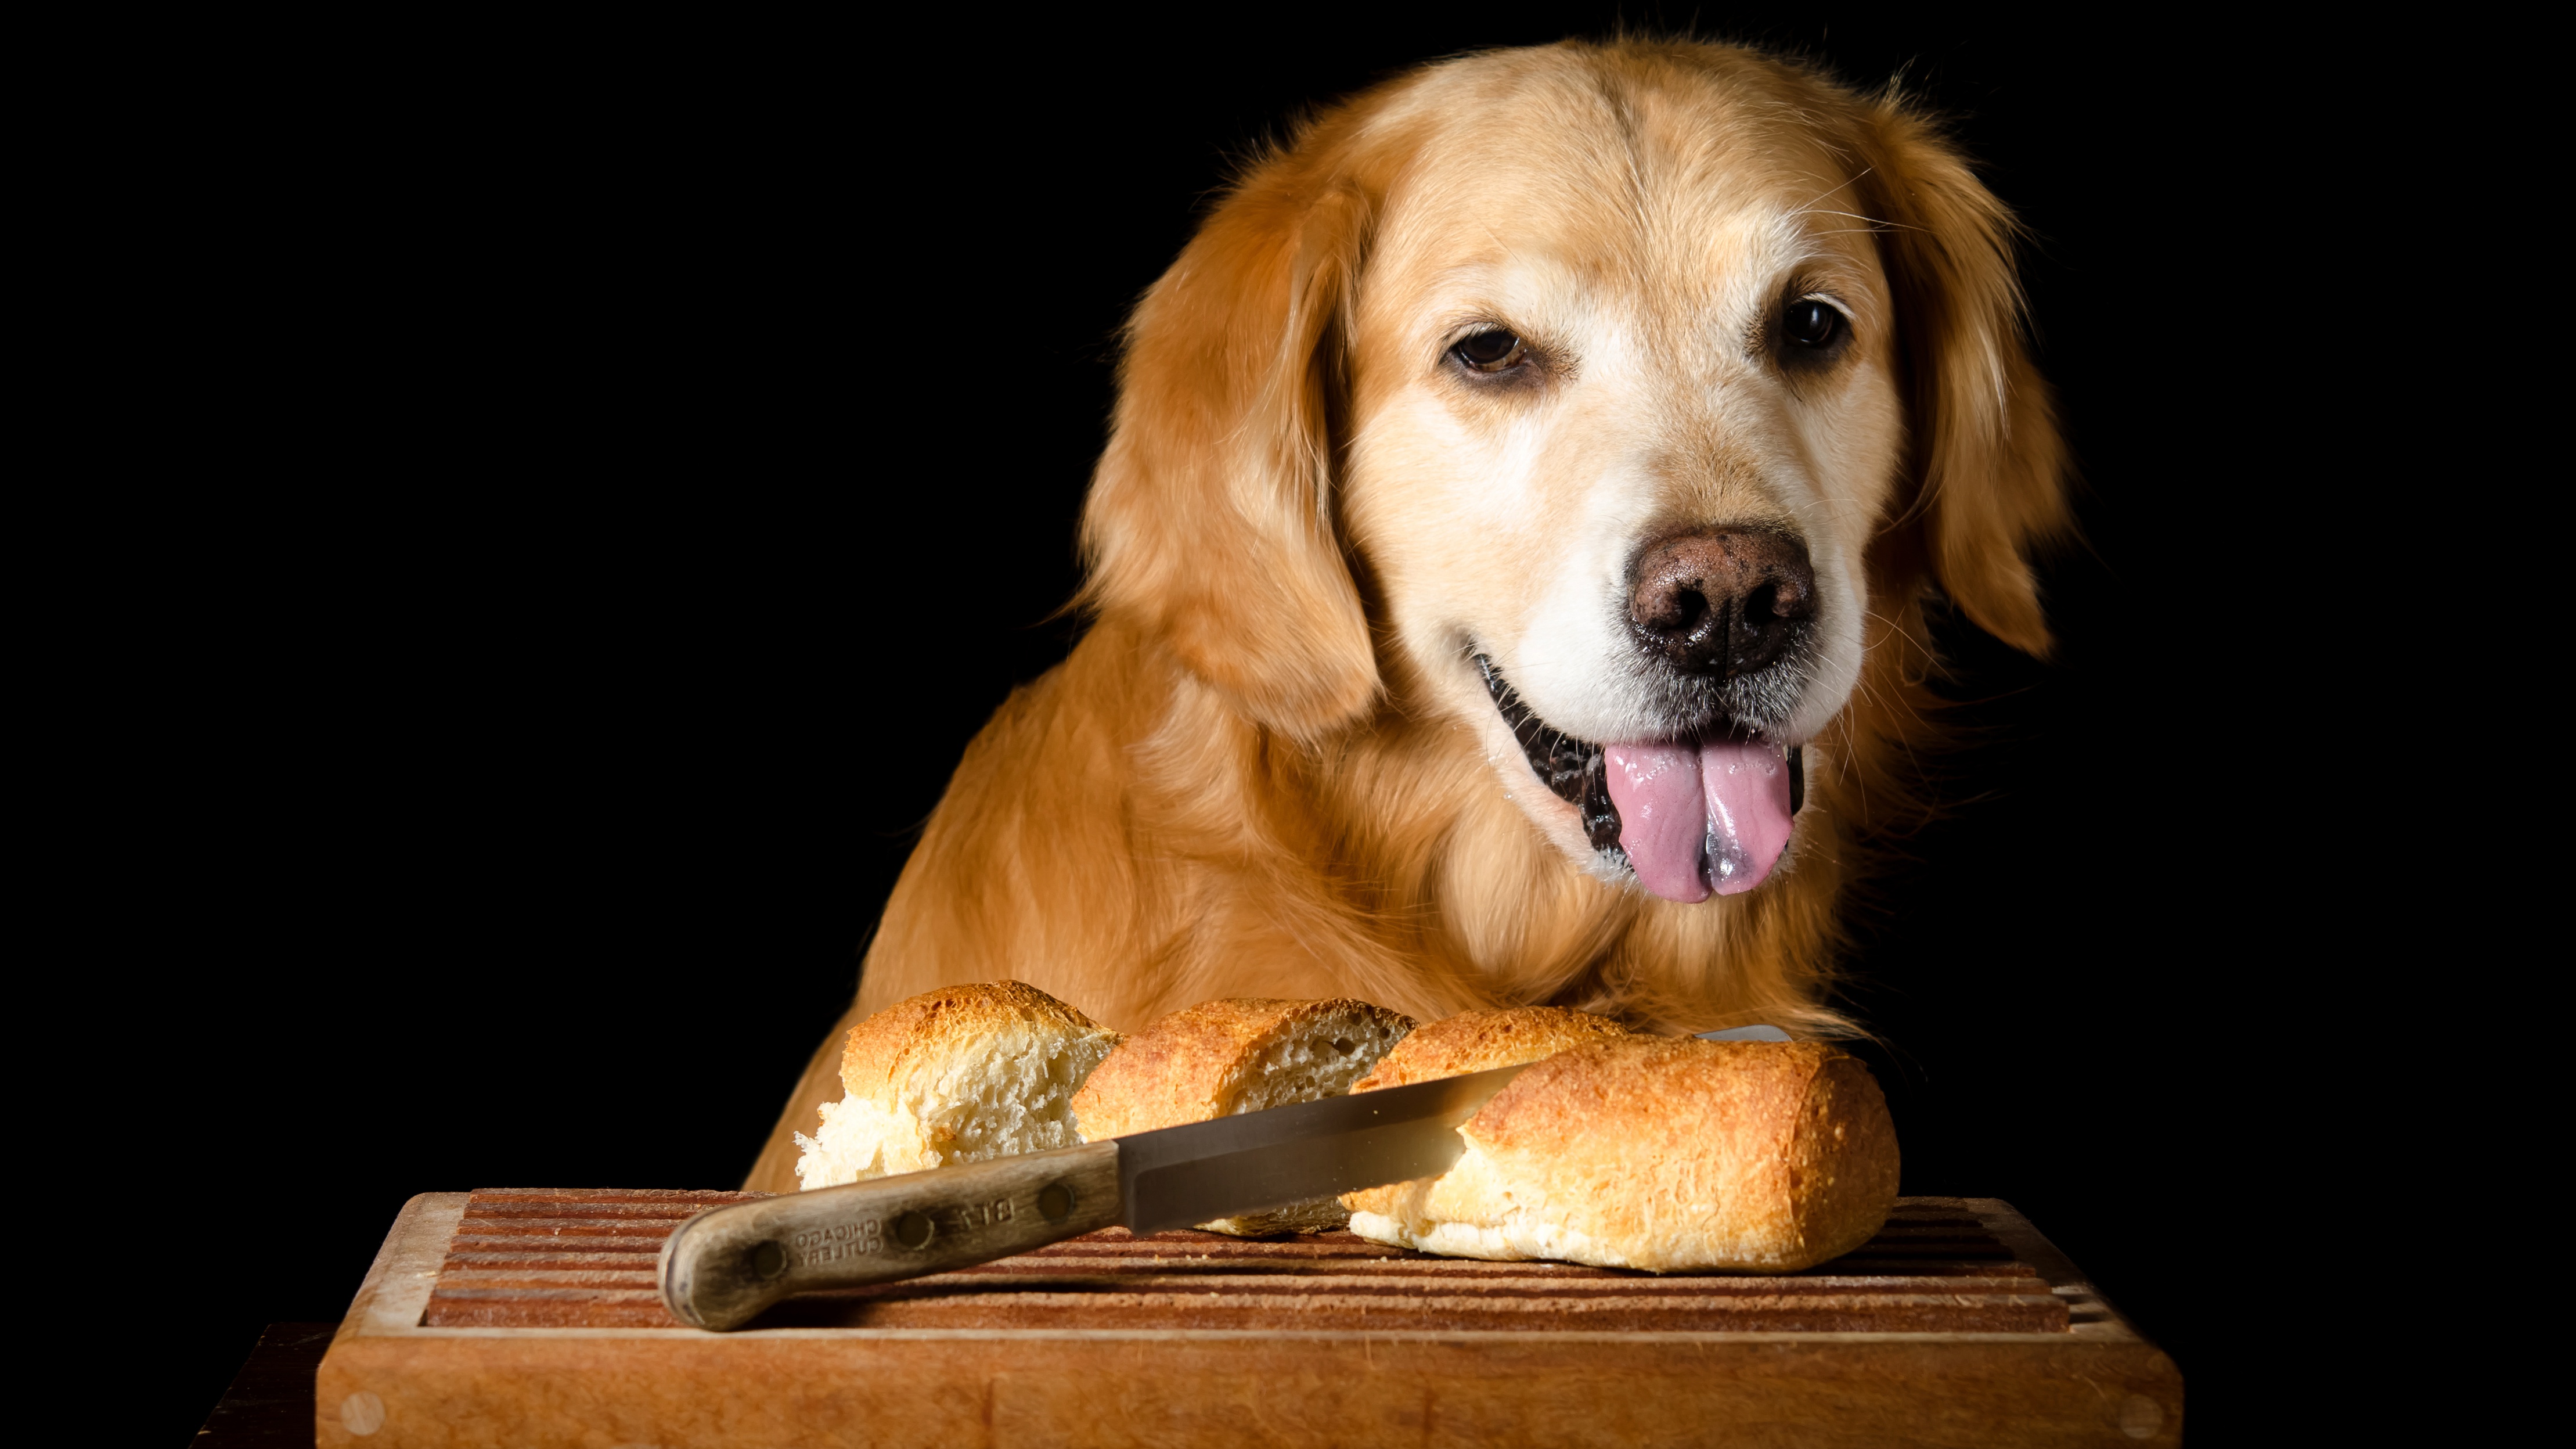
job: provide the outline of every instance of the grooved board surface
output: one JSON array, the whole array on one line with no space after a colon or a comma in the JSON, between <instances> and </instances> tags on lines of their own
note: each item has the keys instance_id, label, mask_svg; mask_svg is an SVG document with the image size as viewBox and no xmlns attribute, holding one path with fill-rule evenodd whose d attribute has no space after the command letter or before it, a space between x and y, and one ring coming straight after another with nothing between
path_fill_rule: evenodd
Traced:
<instances>
[{"instance_id":1,"label":"grooved board surface","mask_svg":"<svg viewBox=\"0 0 2576 1449\"><path fill-rule=\"evenodd\" d=\"M1180 1232L1139 1239L1112 1230L976 1269L898 1285L795 1299L740 1331L716 1335L670 1324L652 1287L656 1251L678 1221L747 1195L726 1192L513 1190L416 1196L397 1220L313 1380L315 1443L353 1449L662 1445L731 1449L793 1445L978 1446L1422 1446L1956 1446L1961 1449L2179 1443L2184 1385L2172 1361L2138 1336L2020 1214L1995 1199L1911 1198L1863 1251L1801 1275L1660 1277L1563 1265L1435 1259L1336 1234L1256 1241Z\"/></svg>"},{"instance_id":2,"label":"grooved board surface","mask_svg":"<svg viewBox=\"0 0 2576 1449\"><path fill-rule=\"evenodd\" d=\"M1968 1212L1932 1202L1902 1202L1881 1234L1851 1255L1797 1275L1660 1275L1549 1262L1508 1263L1442 1258L1382 1246L1343 1232L1253 1241L1187 1230L1136 1238L1117 1228L969 1269L879 1287L803 1296L768 1312L754 1327L815 1326L966 1329L1099 1328L1556 1331L1603 1330L1850 1332L2064 1332L2070 1312L2045 1279ZM752 1198L744 1193L595 1190L480 1190L469 1196L422 1321L432 1327L674 1327L653 1280L656 1254L675 1225L697 1211Z\"/></svg>"}]
</instances>

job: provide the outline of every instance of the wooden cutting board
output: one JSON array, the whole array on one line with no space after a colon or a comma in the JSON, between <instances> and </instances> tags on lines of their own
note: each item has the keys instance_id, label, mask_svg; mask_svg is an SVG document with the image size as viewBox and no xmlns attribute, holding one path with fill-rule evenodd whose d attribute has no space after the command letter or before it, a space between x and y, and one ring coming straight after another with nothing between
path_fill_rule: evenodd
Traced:
<instances>
[{"instance_id":1,"label":"wooden cutting board","mask_svg":"<svg viewBox=\"0 0 2576 1449\"><path fill-rule=\"evenodd\" d=\"M655 1254L679 1220L751 1194L636 1190L493 1190L417 1196L399 1217L325 1358L317 1382L317 1441L324 1446L1224 1445L2040 1445L2178 1443L2182 1380L2014 1210L1995 1199L1904 1198L1883 1233L1852 1255L1796 1276L1664 1276L1565 1265L1429 1258L1338 1233L1249 1241L1187 1231L1136 1238L1115 1229L960 1273L792 1300L732 1335L683 1329L663 1311L652 1279Z\"/></svg>"}]
</instances>

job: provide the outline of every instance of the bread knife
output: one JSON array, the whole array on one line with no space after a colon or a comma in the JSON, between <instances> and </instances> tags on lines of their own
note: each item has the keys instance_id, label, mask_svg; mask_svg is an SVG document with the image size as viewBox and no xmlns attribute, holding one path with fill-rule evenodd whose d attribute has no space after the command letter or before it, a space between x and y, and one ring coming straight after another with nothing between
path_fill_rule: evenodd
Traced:
<instances>
[{"instance_id":1,"label":"bread knife","mask_svg":"<svg viewBox=\"0 0 2576 1449\"><path fill-rule=\"evenodd\" d=\"M657 1277L664 1303L682 1323L710 1330L732 1330L792 1293L884 1283L982 1263L1118 1224L1141 1235L1445 1172L1465 1150L1457 1129L1524 1068L1518 1066L1274 1108L1076 1146L900 1175L713 1209L684 1221L661 1249Z\"/></svg>"}]
</instances>

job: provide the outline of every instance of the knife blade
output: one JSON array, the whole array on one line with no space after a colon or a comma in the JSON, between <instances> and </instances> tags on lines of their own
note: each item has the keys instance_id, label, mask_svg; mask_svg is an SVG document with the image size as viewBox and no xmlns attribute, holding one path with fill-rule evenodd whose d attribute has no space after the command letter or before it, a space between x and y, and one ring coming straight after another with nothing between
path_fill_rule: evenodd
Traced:
<instances>
[{"instance_id":1,"label":"knife blade","mask_svg":"<svg viewBox=\"0 0 2576 1449\"><path fill-rule=\"evenodd\" d=\"M731 1330L792 1293L884 1283L984 1262L1117 1224L1139 1235L1445 1172L1464 1151L1457 1129L1524 1068L1513 1066L1361 1094L1333 1097L1038 1153L1021 1154L713 1209L684 1221L663 1246L656 1275L666 1307L683 1323L712 1330Z\"/></svg>"},{"instance_id":2,"label":"knife blade","mask_svg":"<svg viewBox=\"0 0 2576 1449\"><path fill-rule=\"evenodd\" d=\"M1737 1028L1698 1033L1698 1039L1717 1041L1789 1042L1793 1039L1787 1032L1773 1025L1752 1025Z\"/></svg>"}]
</instances>

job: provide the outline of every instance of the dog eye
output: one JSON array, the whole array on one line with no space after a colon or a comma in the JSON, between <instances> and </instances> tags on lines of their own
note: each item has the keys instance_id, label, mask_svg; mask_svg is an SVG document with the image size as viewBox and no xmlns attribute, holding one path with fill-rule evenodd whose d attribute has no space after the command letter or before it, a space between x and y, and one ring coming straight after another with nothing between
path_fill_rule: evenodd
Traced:
<instances>
[{"instance_id":1,"label":"dog eye","mask_svg":"<svg viewBox=\"0 0 2576 1449\"><path fill-rule=\"evenodd\" d=\"M1526 346L1516 334L1506 329L1495 328L1475 333L1456 344L1450 351L1461 363L1472 371L1483 373L1499 373L1517 365L1526 356Z\"/></svg>"},{"instance_id":2,"label":"dog eye","mask_svg":"<svg viewBox=\"0 0 2576 1449\"><path fill-rule=\"evenodd\" d=\"M1782 336L1794 346L1807 349L1824 349L1839 340L1845 328L1843 315L1829 304L1815 299L1800 299L1789 304L1783 317Z\"/></svg>"}]
</instances>

